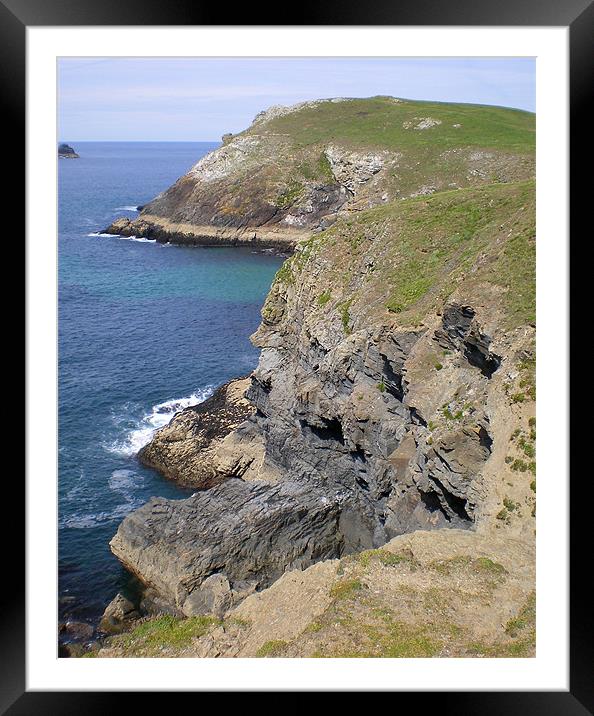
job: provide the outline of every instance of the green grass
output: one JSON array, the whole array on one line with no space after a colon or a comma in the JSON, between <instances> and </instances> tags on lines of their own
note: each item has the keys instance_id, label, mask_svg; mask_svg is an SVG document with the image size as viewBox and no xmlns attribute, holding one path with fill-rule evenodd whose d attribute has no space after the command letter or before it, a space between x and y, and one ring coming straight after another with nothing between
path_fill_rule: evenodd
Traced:
<instances>
[{"instance_id":1,"label":"green grass","mask_svg":"<svg viewBox=\"0 0 594 716\"><path fill-rule=\"evenodd\" d=\"M505 633L512 637L516 637L522 632L535 629L536 611L536 596L534 591L528 597L526 602L516 616L508 621L505 627Z\"/></svg>"},{"instance_id":2,"label":"green grass","mask_svg":"<svg viewBox=\"0 0 594 716\"><path fill-rule=\"evenodd\" d=\"M529 221L524 225L518 225L516 234L509 239L503 253L498 262L498 271L493 277L493 281L507 289L507 297L508 311L513 323L536 323L535 265L536 260L535 223L535 216L533 210L526 208L530 212Z\"/></svg>"},{"instance_id":3,"label":"green grass","mask_svg":"<svg viewBox=\"0 0 594 716\"><path fill-rule=\"evenodd\" d=\"M297 200L304 190L304 186L301 182L292 181L288 187L283 192L277 196L275 203L278 208L287 208L293 204Z\"/></svg>"},{"instance_id":4,"label":"green grass","mask_svg":"<svg viewBox=\"0 0 594 716\"><path fill-rule=\"evenodd\" d=\"M340 315L343 328L346 335L349 335L352 331L350 324L351 319L350 314L350 307L352 303L352 298L339 304L338 308Z\"/></svg>"},{"instance_id":5,"label":"green grass","mask_svg":"<svg viewBox=\"0 0 594 716\"><path fill-rule=\"evenodd\" d=\"M381 619L381 624L355 623L347 619L342 626L345 631L346 639L355 642L348 646L338 644L328 647L321 647L313 656L317 658L426 658L433 657L439 654L443 647L443 640L433 635L430 628L423 626L419 627L395 620L389 610L383 610L381 614L375 614Z\"/></svg>"},{"instance_id":6,"label":"green grass","mask_svg":"<svg viewBox=\"0 0 594 716\"><path fill-rule=\"evenodd\" d=\"M356 558L357 562L365 568L369 567L372 562L376 561L384 566L396 566L402 564L412 564L413 560L411 555L396 553L383 549L373 549L371 550L366 550L358 554Z\"/></svg>"},{"instance_id":7,"label":"green grass","mask_svg":"<svg viewBox=\"0 0 594 716\"><path fill-rule=\"evenodd\" d=\"M271 657L278 656L284 649L287 645L287 642L283 640L269 640L262 645L256 652L256 656L261 658L266 657Z\"/></svg>"},{"instance_id":8,"label":"green grass","mask_svg":"<svg viewBox=\"0 0 594 716\"><path fill-rule=\"evenodd\" d=\"M485 557L473 558L469 556L460 556L446 560L439 560L431 563L430 567L442 575L450 575L456 572L466 570L478 575L486 577L499 577L506 574L506 569L500 564Z\"/></svg>"},{"instance_id":9,"label":"green grass","mask_svg":"<svg viewBox=\"0 0 594 716\"><path fill-rule=\"evenodd\" d=\"M317 300L318 306L322 307L324 306L330 301L331 297L331 290L326 290L319 295Z\"/></svg>"},{"instance_id":10,"label":"green grass","mask_svg":"<svg viewBox=\"0 0 594 716\"><path fill-rule=\"evenodd\" d=\"M459 409L456 413L452 413L449 407L447 405L442 408L442 412L444 416L447 420L453 421L457 421L462 419L463 415L463 411Z\"/></svg>"},{"instance_id":11,"label":"green grass","mask_svg":"<svg viewBox=\"0 0 594 716\"><path fill-rule=\"evenodd\" d=\"M305 108L271 120L258 128L257 132L289 135L297 146L305 146L334 140L356 147L360 146L392 149L398 151L411 147L421 149L437 145L442 151L455 146L481 147L512 151L533 151L535 144L535 115L522 111L489 106L411 101L394 102L391 98L376 97L367 99L354 99L342 102L323 102L312 108ZM441 121L440 125L424 130L406 129L403 125L409 122L417 123L415 118L430 117ZM453 124L461 124L458 129Z\"/></svg>"},{"instance_id":12,"label":"green grass","mask_svg":"<svg viewBox=\"0 0 594 716\"><path fill-rule=\"evenodd\" d=\"M341 236L355 253L358 245L355 239L365 233L387 233L392 238L373 275L377 284L390 289L385 305L389 311L398 314L413 308L426 296L433 294L435 303L443 301L460 281L470 285L481 281L505 288L503 301L508 325L512 327L533 323L535 318L534 183L529 181L515 184L495 184L476 189L464 189L438 193L428 197L403 200L363 212L350 222L339 222L326 234ZM472 271L479 256L483 257L479 271ZM522 246L527 249L519 257L517 249Z\"/></svg>"},{"instance_id":13,"label":"green grass","mask_svg":"<svg viewBox=\"0 0 594 716\"><path fill-rule=\"evenodd\" d=\"M433 637L429 628L423 627L416 627L400 622L393 622L388 624L387 631L370 628L369 633L371 640L377 644L379 652L377 656L385 658L426 658L436 656L442 648L442 643Z\"/></svg>"},{"instance_id":14,"label":"green grass","mask_svg":"<svg viewBox=\"0 0 594 716\"><path fill-rule=\"evenodd\" d=\"M514 502L514 501L507 497L506 496L503 500L504 507L509 511L514 511L518 508L518 504Z\"/></svg>"},{"instance_id":15,"label":"green grass","mask_svg":"<svg viewBox=\"0 0 594 716\"><path fill-rule=\"evenodd\" d=\"M333 585L330 591L330 594L333 599L338 600L346 599L350 598L363 589L364 587L362 583L359 579L352 579L348 580L343 580L338 582Z\"/></svg>"},{"instance_id":16,"label":"green grass","mask_svg":"<svg viewBox=\"0 0 594 716\"><path fill-rule=\"evenodd\" d=\"M274 282L277 282L285 284L294 284L294 275L292 269L292 264L295 257L291 257L284 262L278 270L274 278Z\"/></svg>"},{"instance_id":17,"label":"green grass","mask_svg":"<svg viewBox=\"0 0 594 716\"><path fill-rule=\"evenodd\" d=\"M326 182L330 183L334 182L334 175L329 161L324 152L321 152L317 162L317 167L318 173Z\"/></svg>"},{"instance_id":18,"label":"green grass","mask_svg":"<svg viewBox=\"0 0 594 716\"><path fill-rule=\"evenodd\" d=\"M504 508L503 508L496 514L496 519L504 522L507 523L509 522L509 515L508 511Z\"/></svg>"},{"instance_id":19,"label":"green grass","mask_svg":"<svg viewBox=\"0 0 594 716\"><path fill-rule=\"evenodd\" d=\"M213 617L203 616L180 618L169 615L165 615L157 618L148 619L142 622L130 632L113 638L113 644L125 649L127 656L133 656L140 652L144 655L157 654L164 647L180 649L190 645L192 640L205 634L221 621Z\"/></svg>"},{"instance_id":20,"label":"green grass","mask_svg":"<svg viewBox=\"0 0 594 716\"><path fill-rule=\"evenodd\" d=\"M337 221L333 226L300 243L294 256L284 263L275 279L285 284L294 283L300 273L325 260L329 268L323 279L331 287L346 335L352 330L350 307L358 303L358 314L372 306L384 306L403 325L413 325L415 318L441 308L455 288L469 296L469 300L481 300L490 284L494 299L503 311L505 328L513 328L533 323L535 314L534 243L535 188L533 180L510 184L493 184L477 188L440 192L431 196L394 201ZM535 398L534 367L532 363L520 372L523 386L518 386L510 399L518 401ZM362 284L360 277L373 249L374 271ZM330 291L326 289L315 299L321 307L330 301ZM519 255L518 245L531 249ZM434 367L443 366L442 362L436 359ZM375 237L373 243L360 237Z\"/></svg>"}]
</instances>

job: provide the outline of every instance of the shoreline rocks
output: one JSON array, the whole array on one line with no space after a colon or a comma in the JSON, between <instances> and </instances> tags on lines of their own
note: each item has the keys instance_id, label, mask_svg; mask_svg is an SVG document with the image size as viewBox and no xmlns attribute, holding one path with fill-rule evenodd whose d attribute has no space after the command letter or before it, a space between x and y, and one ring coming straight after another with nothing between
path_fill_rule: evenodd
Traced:
<instances>
[{"instance_id":1,"label":"shoreline rocks","mask_svg":"<svg viewBox=\"0 0 594 716\"><path fill-rule=\"evenodd\" d=\"M118 593L106 608L99 623L98 630L106 634L118 634L130 628L133 623L140 618L140 614L133 603L120 593Z\"/></svg>"},{"instance_id":2,"label":"shoreline rocks","mask_svg":"<svg viewBox=\"0 0 594 716\"><path fill-rule=\"evenodd\" d=\"M157 431L149 443L140 450L137 457L141 463L158 471L167 478L185 486L207 489L244 470L224 459L229 455L222 444L229 434L254 413L254 407L245 399L244 394L249 385L249 379L245 377L228 382L219 387L214 394L198 405L189 407L176 414L169 424Z\"/></svg>"},{"instance_id":3,"label":"shoreline rocks","mask_svg":"<svg viewBox=\"0 0 594 716\"><path fill-rule=\"evenodd\" d=\"M148 238L164 244L170 243L182 246L211 247L246 247L258 252L274 252L283 255L291 254L296 245L304 236L304 232L290 228L264 228L260 227L222 228L206 225L200 226L170 222L162 217L143 215L136 219L121 217L100 232L102 233L130 237L134 236Z\"/></svg>"},{"instance_id":4,"label":"shoreline rocks","mask_svg":"<svg viewBox=\"0 0 594 716\"><path fill-rule=\"evenodd\" d=\"M156 590L172 612L189 616L208 613L209 604L216 602L216 592L221 593L221 583L229 582L228 601L235 602L253 591L269 585L287 569L304 568L316 561L336 557L342 552L341 538L337 530L340 496L329 499L323 490L290 482L275 484L248 482L235 478L183 500L171 501L156 497L124 519L109 546L120 561L148 587ZM216 586L208 581L212 575L220 575Z\"/></svg>"}]
</instances>

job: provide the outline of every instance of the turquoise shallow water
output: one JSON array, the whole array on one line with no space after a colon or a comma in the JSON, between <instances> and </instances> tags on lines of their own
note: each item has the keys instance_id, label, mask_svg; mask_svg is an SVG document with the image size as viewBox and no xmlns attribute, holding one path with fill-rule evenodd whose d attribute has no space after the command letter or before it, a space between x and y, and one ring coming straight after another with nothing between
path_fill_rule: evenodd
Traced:
<instances>
[{"instance_id":1,"label":"turquoise shallow water","mask_svg":"<svg viewBox=\"0 0 594 716\"><path fill-rule=\"evenodd\" d=\"M189 494L138 463L134 455L156 428L166 423L177 409L204 399L215 386L250 371L257 362L257 352L248 339L259 323L259 311L281 258L253 253L246 249L188 248L96 235L119 215L136 216L135 209L169 186L216 143L78 143L75 147L81 159L59 161L59 571L60 619L96 620L116 591L129 588L130 580L107 546L123 516L155 495L178 498Z\"/></svg>"}]
</instances>

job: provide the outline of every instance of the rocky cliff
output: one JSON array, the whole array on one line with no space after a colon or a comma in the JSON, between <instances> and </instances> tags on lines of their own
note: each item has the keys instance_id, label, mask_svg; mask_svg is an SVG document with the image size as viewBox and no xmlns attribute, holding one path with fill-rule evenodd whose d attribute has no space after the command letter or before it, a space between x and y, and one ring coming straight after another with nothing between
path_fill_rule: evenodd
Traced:
<instances>
[{"instance_id":1,"label":"rocky cliff","mask_svg":"<svg viewBox=\"0 0 594 716\"><path fill-rule=\"evenodd\" d=\"M515 181L533 176L534 117L528 113L499 108L406 101L387 96L368 99L337 99L308 102L290 107L273 107L259 114L247 131L225 136L223 145L200 160L171 187L144 206L138 219L120 218L105 230L109 233L145 236L163 242L204 245L249 245L282 249L291 247L314 231L323 230L341 215L398 199L491 182Z\"/></svg>"},{"instance_id":2,"label":"rocky cliff","mask_svg":"<svg viewBox=\"0 0 594 716\"><path fill-rule=\"evenodd\" d=\"M407 188L408 197L382 199L369 189L377 174L371 171L328 227L312 219L309 232L277 274L262 311L262 323L253 338L262 355L245 394L250 407L247 418L204 452L201 413L185 411L144 450L145 455L163 454L164 444L173 442L173 468L151 463L185 482L203 474L204 462L196 469L195 456L205 455L211 487L183 500L154 499L125 519L111 543L112 552L158 596L160 608L181 616L231 614L250 593L266 589L287 572L327 560L366 553L381 555L377 549L414 531L428 535L424 548L431 552L431 534L442 535L435 543L436 555L447 541L441 528L451 529L451 558L469 580L480 571L486 543L494 546L487 555L492 565L498 554L515 591L505 614L519 610L532 589L535 498L535 216L534 181L522 178L533 164L529 137L514 155L490 148L491 160L504 161L507 175L469 174L467 161L475 149L461 149L460 170L436 185L437 167L425 165L426 174L408 174L436 189L428 194ZM450 161L448 138L471 121L473 107L463 118L446 105L399 120L399 132L431 132L450 122L448 132L427 150ZM254 127L285 122L303 113L302 122L325 104L285 113L273 111L256 120ZM336 562L324 587L328 603L336 578ZM521 555L522 576L514 575L511 554ZM381 110L390 100L374 100Z\"/></svg>"}]
</instances>

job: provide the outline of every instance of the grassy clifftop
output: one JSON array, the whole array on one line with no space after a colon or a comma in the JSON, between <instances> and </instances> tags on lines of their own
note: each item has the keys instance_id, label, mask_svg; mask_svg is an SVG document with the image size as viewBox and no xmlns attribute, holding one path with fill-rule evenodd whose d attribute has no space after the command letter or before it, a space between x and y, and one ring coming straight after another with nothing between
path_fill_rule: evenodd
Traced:
<instances>
[{"instance_id":1,"label":"grassy clifftop","mask_svg":"<svg viewBox=\"0 0 594 716\"><path fill-rule=\"evenodd\" d=\"M351 99L305 103L301 108L274 116L274 109L268 119L265 113L260 121L256 121L244 134L281 134L290 137L297 148L333 141L359 149L385 149L397 151L412 148L436 147L441 151L464 145L505 151L527 153L533 151L535 144L535 115L524 111L492 106L402 100L389 97L375 97L367 99Z\"/></svg>"},{"instance_id":2,"label":"grassy clifftop","mask_svg":"<svg viewBox=\"0 0 594 716\"><path fill-rule=\"evenodd\" d=\"M534 177L535 116L529 113L498 107L413 101L384 97L364 99L337 99L308 102L290 107L275 106L259 114L249 128L234 136L226 137L223 146L201 159L186 175L144 207L138 222L113 224L112 233L152 235L159 240L200 243L256 241L257 235L270 245L293 244L311 232L325 229L338 217L397 200L463 188L528 180Z\"/></svg>"}]
</instances>

